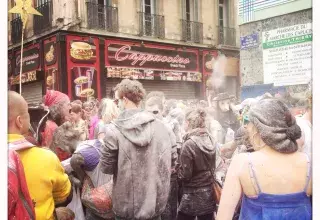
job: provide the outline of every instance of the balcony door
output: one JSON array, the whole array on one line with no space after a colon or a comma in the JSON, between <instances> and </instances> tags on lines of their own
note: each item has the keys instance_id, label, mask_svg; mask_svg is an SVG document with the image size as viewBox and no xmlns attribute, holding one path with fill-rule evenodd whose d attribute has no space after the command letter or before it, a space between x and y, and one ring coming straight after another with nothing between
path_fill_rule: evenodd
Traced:
<instances>
[{"instance_id":1,"label":"balcony door","mask_svg":"<svg viewBox=\"0 0 320 220\"><path fill-rule=\"evenodd\" d=\"M144 35L149 36L154 36L155 34L155 21L154 17L156 12L155 1L156 0L142 0L142 7L143 17L144 31Z\"/></svg>"},{"instance_id":2,"label":"balcony door","mask_svg":"<svg viewBox=\"0 0 320 220\"><path fill-rule=\"evenodd\" d=\"M199 31L198 30L199 28L197 23L193 23L199 21L199 0L183 0L182 3L182 19L184 20L183 23L183 35L185 35L185 39L189 41L195 38L198 38Z\"/></svg>"},{"instance_id":3,"label":"balcony door","mask_svg":"<svg viewBox=\"0 0 320 220\"><path fill-rule=\"evenodd\" d=\"M38 3L34 6L37 7L38 7L49 2L51 0L37 0L36 3Z\"/></svg>"},{"instance_id":4,"label":"balcony door","mask_svg":"<svg viewBox=\"0 0 320 220\"><path fill-rule=\"evenodd\" d=\"M219 0L219 5L218 22L219 30L218 30L220 42L224 43L222 44L227 44L228 40L229 42L228 35L229 37L228 32L229 31L228 24L228 4L227 6L228 1L226 0Z\"/></svg>"},{"instance_id":5,"label":"balcony door","mask_svg":"<svg viewBox=\"0 0 320 220\"><path fill-rule=\"evenodd\" d=\"M103 29L110 29L110 27L109 27L112 23L112 12L109 10L113 9L111 8L112 4L111 5L111 0L97 0L97 8L98 22L98 26Z\"/></svg>"}]
</instances>

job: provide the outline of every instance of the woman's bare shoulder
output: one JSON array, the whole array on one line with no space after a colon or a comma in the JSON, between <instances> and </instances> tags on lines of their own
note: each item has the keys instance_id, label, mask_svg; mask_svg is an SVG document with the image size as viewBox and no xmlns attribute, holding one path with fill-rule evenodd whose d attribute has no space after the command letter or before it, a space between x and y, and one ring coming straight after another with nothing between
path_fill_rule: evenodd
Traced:
<instances>
[{"instance_id":1,"label":"woman's bare shoulder","mask_svg":"<svg viewBox=\"0 0 320 220\"><path fill-rule=\"evenodd\" d=\"M241 153L233 156L229 169L229 170L233 170L234 173L236 171L239 176L243 170L243 167L247 165L248 163L248 153Z\"/></svg>"}]
</instances>

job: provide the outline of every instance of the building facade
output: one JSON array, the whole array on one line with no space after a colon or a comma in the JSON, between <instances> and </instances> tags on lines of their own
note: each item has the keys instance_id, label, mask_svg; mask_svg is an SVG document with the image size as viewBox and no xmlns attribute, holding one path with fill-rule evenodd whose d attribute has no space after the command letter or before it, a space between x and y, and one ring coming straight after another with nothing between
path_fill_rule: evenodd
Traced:
<instances>
[{"instance_id":1,"label":"building facade","mask_svg":"<svg viewBox=\"0 0 320 220\"><path fill-rule=\"evenodd\" d=\"M250 0L248 1L240 0L239 5L239 10L240 48L240 73L243 98L254 97L262 94L266 92L280 93L289 93L293 96L301 96L311 82L312 62L312 0L302 0L254 1Z\"/></svg>"},{"instance_id":2,"label":"building facade","mask_svg":"<svg viewBox=\"0 0 320 220\"><path fill-rule=\"evenodd\" d=\"M142 82L147 91L156 90L164 91L168 98L185 99L197 99L205 97L205 83L209 76L214 75L212 65L204 65L223 54L232 62L239 57L239 35L237 27L237 9L235 0L99 0L82 1L58 0L34 0L34 6L43 16L30 16L24 34L25 40L22 64L23 70L23 80L22 93L29 102L36 102L41 100L41 96L48 90L58 90L68 94L71 99L84 99L90 96L101 98L109 95L113 87L124 78L138 79ZM8 52L9 83L10 89L18 90L20 62L21 20L17 15L9 15L9 27L8 32L9 48ZM227 82L235 86L238 81L238 65L227 73ZM9 0L9 8L13 7L15 0ZM231 88L230 93L236 94L237 88Z\"/></svg>"}]
</instances>

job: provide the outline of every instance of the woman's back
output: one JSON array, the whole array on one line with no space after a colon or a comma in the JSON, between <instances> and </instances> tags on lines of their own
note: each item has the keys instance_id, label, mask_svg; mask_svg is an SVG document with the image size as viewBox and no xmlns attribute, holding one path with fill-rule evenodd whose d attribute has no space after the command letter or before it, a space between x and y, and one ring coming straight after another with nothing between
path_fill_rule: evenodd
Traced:
<instances>
[{"instance_id":1,"label":"woman's back","mask_svg":"<svg viewBox=\"0 0 320 220\"><path fill-rule=\"evenodd\" d=\"M306 154L301 153L283 154L277 152L267 147L255 153L242 155L243 159L243 165L239 175L242 188L244 193L242 201L242 206L240 219L248 219L252 220L257 219L311 219L311 204L309 195L311 194L311 183L310 178L311 172L309 160Z\"/></svg>"}]
</instances>

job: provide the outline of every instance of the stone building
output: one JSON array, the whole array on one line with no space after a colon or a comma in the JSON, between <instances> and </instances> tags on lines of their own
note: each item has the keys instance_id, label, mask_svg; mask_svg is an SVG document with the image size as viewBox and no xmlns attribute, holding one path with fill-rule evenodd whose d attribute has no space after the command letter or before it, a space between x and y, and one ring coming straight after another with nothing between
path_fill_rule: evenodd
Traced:
<instances>
[{"instance_id":1,"label":"stone building","mask_svg":"<svg viewBox=\"0 0 320 220\"><path fill-rule=\"evenodd\" d=\"M38 102L46 91L51 89L61 91L69 95L71 99L85 99L91 96L101 98L109 95L114 85L124 78L131 78L140 80L148 91L153 90L163 90L168 97L180 99L194 99L205 98L205 83L207 79L213 72L210 62L222 54L234 62L239 56L239 35L237 27L237 9L235 0L87 0L34 0L34 7L44 16L34 16L30 15L24 35L25 39L23 58L22 93L29 102ZM9 85L12 90L18 90L20 66L21 19L16 15L10 14L8 20L9 24L8 35L9 46L8 53ZM236 86L238 82L238 65L233 65L229 70L226 78L232 93L236 93ZM9 0L8 9L13 8L15 0Z\"/></svg>"},{"instance_id":2,"label":"stone building","mask_svg":"<svg viewBox=\"0 0 320 220\"><path fill-rule=\"evenodd\" d=\"M279 92L295 94L298 96L303 94L311 80L311 70L312 54L311 50L312 40L312 0L292 0L266 1L246 1L240 0L239 5L239 28L241 40L240 61L240 73L243 98L252 97L263 94L265 92L271 92L275 93Z\"/></svg>"}]
</instances>

